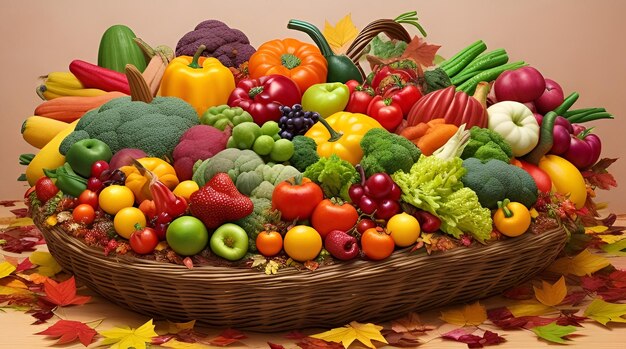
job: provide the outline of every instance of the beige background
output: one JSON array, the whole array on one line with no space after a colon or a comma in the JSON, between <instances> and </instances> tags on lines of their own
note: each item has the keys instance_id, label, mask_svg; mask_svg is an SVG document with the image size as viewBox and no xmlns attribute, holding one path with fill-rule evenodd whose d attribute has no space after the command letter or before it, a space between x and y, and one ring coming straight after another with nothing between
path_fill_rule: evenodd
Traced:
<instances>
[{"instance_id":1,"label":"beige background","mask_svg":"<svg viewBox=\"0 0 626 349\"><path fill-rule=\"evenodd\" d=\"M26 188L15 180L24 169L16 163L19 154L37 151L22 140L19 130L24 119L31 115L40 100L34 92L39 76L54 71L67 71L70 61L78 58L96 63L100 35L112 24L126 24L149 43L175 46L179 38L204 19L219 19L245 32L255 47L270 39L292 36L304 40L310 40L303 34L286 29L286 22L292 18L302 19L323 27L325 18L334 23L348 12L359 29L376 18L393 18L404 11L417 10L422 24L429 34L427 41L443 45L439 53L447 57L476 39L483 39L491 49L502 47L506 49L513 60L524 60L540 70L544 75L560 83L566 92L578 91L582 95L575 107L603 106L616 116L616 120L596 122L597 132L603 139L603 156L621 157L626 120L623 89L626 76L626 45L623 36L626 32L626 22L623 17L626 10L626 2L617 0L485 1L393 1L339 1L318 0L314 2L257 0L253 1L114 1L58 1L3 1L0 7L0 34L3 51L0 57L0 147L1 180L0 199L21 197ZM626 211L623 186L611 191L599 193L599 201L609 201L614 211ZM626 160L621 160L611 169L620 182L626 178Z\"/></svg>"}]
</instances>

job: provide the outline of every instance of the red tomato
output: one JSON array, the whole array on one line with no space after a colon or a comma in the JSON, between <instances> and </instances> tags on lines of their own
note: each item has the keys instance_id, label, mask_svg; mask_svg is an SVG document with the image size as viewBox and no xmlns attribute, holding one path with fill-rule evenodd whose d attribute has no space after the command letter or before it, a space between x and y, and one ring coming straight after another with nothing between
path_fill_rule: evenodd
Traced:
<instances>
[{"instance_id":1,"label":"red tomato","mask_svg":"<svg viewBox=\"0 0 626 349\"><path fill-rule=\"evenodd\" d=\"M323 200L323 193L321 187L306 177L300 177L299 179L295 178L281 182L274 189L272 197L272 208L281 212L281 219L288 221L297 219L302 220L309 218L317 205Z\"/></svg>"},{"instance_id":2,"label":"red tomato","mask_svg":"<svg viewBox=\"0 0 626 349\"><path fill-rule=\"evenodd\" d=\"M80 204L75 207L72 214L73 218L76 222L83 223L87 225L91 224L95 218L95 211L93 207L89 204Z\"/></svg>"},{"instance_id":3,"label":"red tomato","mask_svg":"<svg viewBox=\"0 0 626 349\"><path fill-rule=\"evenodd\" d=\"M350 95L348 103L345 109L345 111L356 113L361 113L365 114L367 112L369 104L374 97L374 90L368 87L357 86L354 90L350 92Z\"/></svg>"},{"instance_id":4,"label":"red tomato","mask_svg":"<svg viewBox=\"0 0 626 349\"><path fill-rule=\"evenodd\" d=\"M144 214L146 217L148 221L150 221L154 219L157 215L156 208L155 204L153 200L152 200L147 199L142 201L138 207Z\"/></svg>"},{"instance_id":5,"label":"red tomato","mask_svg":"<svg viewBox=\"0 0 626 349\"><path fill-rule=\"evenodd\" d=\"M328 199L323 199L316 207L311 216L311 226L316 229L324 240L328 233L334 230L348 231L350 229L356 224L359 216L357 210L350 203L344 203L338 204Z\"/></svg>"},{"instance_id":6,"label":"red tomato","mask_svg":"<svg viewBox=\"0 0 626 349\"><path fill-rule=\"evenodd\" d=\"M347 81L346 80L345 84L348 88L350 93L352 94L357 86L361 86L361 82L360 84L357 80L352 79Z\"/></svg>"},{"instance_id":7,"label":"red tomato","mask_svg":"<svg viewBox=\"0 0 626 349\"><path fill-rule=\"evenodd\" d=\"M543 170L537 166L528 162L517 159L511 163L516 166L520 167L530 174L534 180L536 184L538 189L542 192L547 193L551 191L552 187L552 181L549 175Z\"/></svg>"},{"instance_id":8,"label":"red tomato","mask_svg":"<svg viewBox=\"0 0 626 349\"><path fill-rule=\"evenodd\" d=\"M280 233L276 231L263 231L258 234L256 241L256 246L258 250L263 256L270 257L274 256L279 253L282 249L283 245L283 239Z\"/></svg>"},{"instance_id":9,"label":"red tomato","mask_svg":"<svg viewBox=\"0 0 626 349\"><path fill-rule=\"evenodd\" d=\"M375 260L382 260L388 257L393 253L395 246L394 239L381 228L377 227L368 229L362 234L361 241L362 252L370 259Z\"/></svg>"},{"instance_id":10,"label":"red tomato","mask_svg":"<svg viewBox=\"0 0 626 349\"><path fill-rule=\"evenodd\" d=\"M87 189L86 189L79 195L78 199L78 203L81 204L87 204L91 206L95 209L97 210L98 208L98 194L94 191Z\"/></svg>"},{"instance_id":11,"label":"red tomato","mask_svg":"<svg viewBox=\"0 0 626 349\"><path fill-rule=\"evenodd\" d=\"M139 254L147 254L153 252L159 241L157 233L153 228L146 227L132 233L129 240L130 246L133 251Z\"/></svg>"},{"instance_id":12,"label":"red tomato","mask_svg":"<svg viewBox=\"0 0 626 349\"><path fill-rule=\"evenodd\" d=\"M400 106L390 98L384 98L380 96L375 96L371 101L367 109L367 115L368 115L376 120L388 131L393 132L403 120L403 112Z\"/></svg>"}]
</instances>

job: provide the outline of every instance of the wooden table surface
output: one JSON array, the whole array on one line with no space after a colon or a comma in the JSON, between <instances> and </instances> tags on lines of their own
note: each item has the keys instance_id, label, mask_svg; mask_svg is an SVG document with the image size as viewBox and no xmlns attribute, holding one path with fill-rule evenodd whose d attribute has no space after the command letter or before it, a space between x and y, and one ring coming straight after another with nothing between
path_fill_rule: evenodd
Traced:
<instances>
[{"instance_id":1,"label":"wooden table surface","mask_svg":"<svg viewBox=\"0 0 626 349\"><path fill-rule=\"evenodd\" d=\"M104 319L97 329L99 331L118 326L128 326L136 328L150 319L149 318L124 309L107 301L86 289L81 289L78 294L94 296L90 302L82 306L64 307L58 313L62 318L85 322ZM8 309L0 313L0 348L51 348L56 341L35 333L45 330L55 322L54 318L41 325L32 325L34 318L23 312ZM626 343L626 324L609 323L609 328L595 322L587 321L576 332L576 336L568 343L567 348L589 348L598 349L623 348ZM419 314L423 323L438 327L419 339L423 342L418 348L468 348L465 344L437 338L442 334L458 327L447 324L438 319L441 309ZM480 326L484 330L491 330L505 337L506 341L493 348L546 348L558 346L541 340L533 333L527 330L502 330L487 323ZM294 340L284 338L285 333L262 334L243 331L249 337L227 348L268 348L267 341L282 344L288 349L297 347ZM488 309L498 306L506 305L507 300L500 297L491 297L480 302ZM626 257L611 257L611 262L617 269L626 269ZM201 328L202 333L217 336L221 329ZM16 207L0 207L0 217L11 216L9 210ZM19 255L0 250L0 263L5 256L25 257L25 254ZM53 346L63 348L84 348L79 342L73 345ZM309 334L322 332L323 330L303 332ZM365 348L354 343L350 348ZM616 223L620 225L626 224L626 219ZM45 250L45 245L38 248Z\"/></svg>"}]
</instances>

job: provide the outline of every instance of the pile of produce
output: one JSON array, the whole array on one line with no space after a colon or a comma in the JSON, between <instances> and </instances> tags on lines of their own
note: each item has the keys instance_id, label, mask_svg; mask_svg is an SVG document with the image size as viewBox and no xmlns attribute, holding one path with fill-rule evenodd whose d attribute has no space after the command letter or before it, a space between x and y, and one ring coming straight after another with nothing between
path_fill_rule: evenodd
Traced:
<instances>
[{"instance_id":1,"label":"pile of produce","mask_svg":"<svg viewBox=\"0 0 626 349\"><path fill-rule=\"evenodd\" d=\"M107 254L122 254L191 266L207 264L257 268L271 274L284 267L309 268L351 259L382 260L395 253L444 251L543 231L561 224L571 232L599 221L593 191L617 185L606 169L614 160L601 158L601 139L593 133L592 121L614 117L602 108L573 108L580 95L565 90L522 59L511 62L504 48L491 49L480 39L446 60L436 54L439 46L426 43L423 29L412 12L393 19L376 20L346 42L337 42L339 27L327 26L323 33L314 25L300 20L290 20L286 27L309 34L311 43L291 38L277 38L254 47L243 32L213 18L202 22L179 40L174 49L164 45L150 47L124 25L111 26L102 36L97 64L78 60L70 61L69 70L49 73L37 91L44 100L23 124L22 135L39 153L19 158L27 166L24 178L31 186L25 196L33 215ZM418 28L418 36L406 30Z\"/></svg>"}]
</instances>

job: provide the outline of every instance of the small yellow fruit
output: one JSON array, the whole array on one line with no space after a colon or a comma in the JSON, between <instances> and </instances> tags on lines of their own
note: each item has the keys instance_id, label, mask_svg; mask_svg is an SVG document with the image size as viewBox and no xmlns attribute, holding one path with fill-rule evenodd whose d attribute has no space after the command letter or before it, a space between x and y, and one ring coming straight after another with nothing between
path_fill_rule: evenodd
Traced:
<instances>
[{"instance_id":1,"label":"small yellow fruit","mask_svg":"<svg viewBox=\"0 0 626 349\"><path fill-rule=\"evenodd\" d=\"M146 219L144 213L136 207L125 207L118 211L114 218L114 228L117 233L124 238L129 239L132 233L146 226Z\"/></svg>"},{"instance_id":2,"label":"small yellow fruit","mask_svg":"<svg viewBox=\"0 0 626 349\"><path fill-rule=\"evenodd\" d=\"M404 213L397 214L391 217L388 221L386 226L387 230L398 247L405 247L410 246L416 243L421 231L419 221L413 216L403 212Z\"/></svg>"},{"instance_id":3,"label":"small yellow fruit","mask_svg":"<svg viewBox=\"0 0 626 349\"><path fill-rule=\"evenodd\" d=\"M108 214L115 215L117 212L126 207L132 207L134 203L135 199L133 192L128 187L120 185L111 185L106 187L100 192L98 200L99 206L101 208Z\"/></svg>"},{"instance_id":4,"label":"small yellow fruit","mask_svg":"<svg viewBox=\"0 0 626 349\"><path fill-rule=\"evenodd\" d=\"M186 180L181 182L177 185L173 191L174 194L178 196L182 197L188 201L189 201L190 196L196 191L200 189L198 185L195 181L191 180Z\"/></svg>"}]
</instances>

